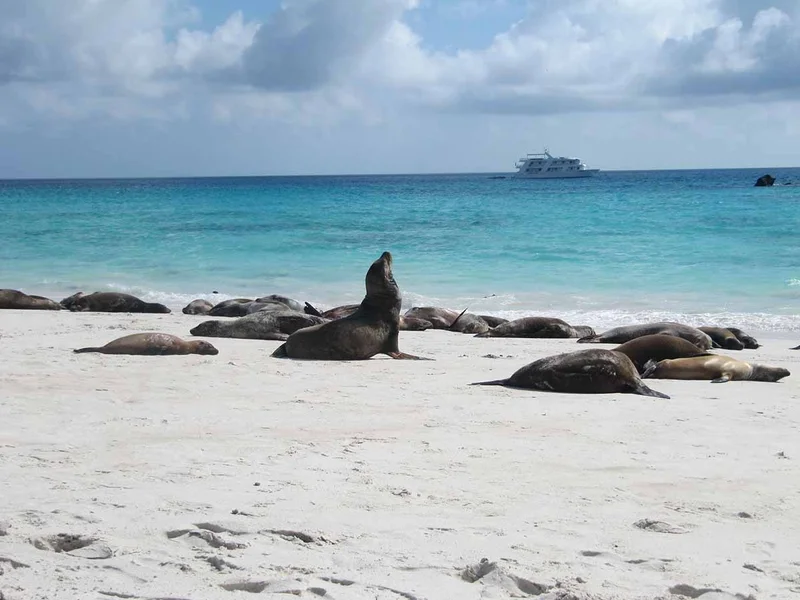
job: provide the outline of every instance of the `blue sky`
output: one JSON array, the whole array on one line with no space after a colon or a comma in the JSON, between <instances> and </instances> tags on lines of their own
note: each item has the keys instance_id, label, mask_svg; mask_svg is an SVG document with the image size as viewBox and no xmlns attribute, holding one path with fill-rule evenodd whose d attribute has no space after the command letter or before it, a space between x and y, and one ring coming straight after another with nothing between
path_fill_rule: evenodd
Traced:
<instances>
[{"instance_id":1,"label":"blue sky","mask_svg":"<svg viewBox=\"0 0 800 600\"><path fill-rule=\"evenodd\" d=\"M58 0L0 0L0 177L64 177L509 171L518 156L548 147L555 153L578 156L591 166L607 169L800 166L800 0Z\"/></svg>"}]
</instances>

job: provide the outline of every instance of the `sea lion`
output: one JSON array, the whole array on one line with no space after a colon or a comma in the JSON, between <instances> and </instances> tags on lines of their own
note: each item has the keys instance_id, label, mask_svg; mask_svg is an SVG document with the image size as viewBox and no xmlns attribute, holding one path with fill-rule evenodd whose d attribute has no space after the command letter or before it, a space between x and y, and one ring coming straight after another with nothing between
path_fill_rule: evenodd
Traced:
<instances>
[{"instance_id":1,"label":"sea lion","mask_svg":"<svg viewBox=\"0 0 800 600\"><path fill-rule=\"evenodd\" d=\"M613 351L622 353L629 357L634 364L640 374L644 372L646 364L652 360L658 361L666 359L685 358L700 356L711 356L708 352L702 350L692 343L680 337L660 334L652 334L633 339L613 349Z\"/></svg>"},{"instance_id":2,"label":"sea lion","mask_svg":"<svg viewBox=\"0 0 800 600\"><path fill-rule=\"evenodd\" d=\"M246 302L233 302L220 307L215 306L207 315L217 317L243 317L260 311L283 312L298 312L291 309L283 303L275 302L267 302L250 301Z\"/></svg>"},{"instance_id":3,"label":"sea lion","mask_svg":"<svg viewBox=\"0 0 800 600\"><path fill-rule=\"evenodd\" d=\"M611 350L591 349L556 355L537 360L519 369L510 377L506 379L475 383L471 385L499 385L510 387L569 393L631 393L662 398L669 398L669 396L651 389L644 384L631 360L625 355Z\"/></svg>"},{"instance_id":4,"label":"sea lion","mask_svg":"<svg viewBox=\"0 0 800 600\"><path fill-rule=\"evenodd\" d=\"M171 313L170 309L161 303L148 303L132 295L118 292L96 292L86 295L80 292L62 301L62 305L67 301L69 310L85 312L119 312L142 313L157 313L164 314Z\"/></svg>"},{"instance_id":5,"label":"sea lion","mask_svg":"<svg viewBox=\"0 0 800 600\"><path fill-rule=\"evenodd\" d=\"M272 294L255 299L255 302L270 303L277 303L285 305L289 309L294 311L303 312L304 308L304 303L288 297L276 294Z\"/></svg>"},{"instance_id":6,"label":"sea lion","mask_svg":"<svg viewBox=\"0 0 800 600\"><path fill-rule=\"evenodd\" d=\"M509 320L504 318L490 315L477 315L482 319L488 324L490 328L493 328L503 324L509 322Z\"/></svg>"},{"instance_id":7,"label":"sea lion","mask_svg":"<svg viewBox=\"0 0 800 600\"><path fill-rule=\"evenodd\" d=\"M237 317L244 316L247 314L244 310L240 308L240 305L249 304L255 301L254 300L245 298L236 298L222 301L214 305L207 314L210 316L216 316Z\"/></svg>"},{"instance_id":8,"label":"sea lion","mask_svg":"<svg viewBox=\"0 0 800 600\"><path fill-rule=\"evenodd\" d=\"M677 323L667 322L656 322L658 323L641 324L614 328L603 333L578 339L578 343L616 343L620 344L645 335L658 334L673 335L687 340L704 350L710 349L712 345L712 340L707 334L693 327Z\"/></svg>"},{"instance_id":9,"label":"sea lion","mask_svg":"<svg viewBox=\"0 0 800 600\"><path fill-rule=\"evenodd\" d=\"M182 309L183 314L199 315L203 315L207 314L213 307L212 303L204 299L195 299Z\"/></svg>"},{"instance_id":10,"label":"sea lion","mask_svg":"<svg viewBox=\"0 0 800 600\"><path fill-rule=\"evenodd\" d=\"M486 321L477 315L463 311L451 324L448 328L449 331L468 334L480 334L489 331L490 327Z\"/></svg>"},{"instance_id":11,"label":"sea lion","mask_svg":"<svg viewBox=\"0 0 800 600\"><path fill-rule=\"evenodd\" d=\"M561 319L548 317L527 317L503 323L475 337L502 337L525 338L578 338L595 334L594 330L587 326L579 326L573 327Z\"/></svg>"},{"instance_id":12,"label":"sea lion","mask_svg":"<svg viewBox=\"0 0 800 600\"><path fill-rule=\"evenodd\" d=\"M405 317L412 317L426 320L431 323L434 329L448 329L459 316L458 312L453 310L435 307L413 307L404 314Z\"/></svg>"},{"instance_id":13,"label":"sea lion","mask_svg":"<svg viewBox=\"0 0 800 600\"><path fill-rule=\"evenodd\" d=\"M191 354L216 355L220 352L213 345L206 341L200 340L185 341L176 336L164 333L149 332L128 335L114 340L101 347L90 347L75 349L74 353L81 353L94 352L106 354L149 355L186 355Z\"/></svg>"},{"instance_id":14,"label":"sea lion","mask_svg":"<svg viewBox=\"0 0 800 600\"><path fill-rule=\"evenodd\" d=\"M745 346L729 329L718 327L698 327L699 330L710 336L716 348L717 347L730 350L743 350Z\"/></svg>"},{"instance_id":15,"label":"sea lion","mask_svg":"<svg viewBox=\"0 0 800 600\"><path fill-rule=\"evenodd\" d=\"M0 289L0 309L44 310L62 310L62 306L56 301L40 296L30 295L20 291L11 289Z\"/></svg>"},{"instance_id":16,"label":"sea lion","mask_svg":"<svg viewBox=\"0 0 800 600\"><path fill-rule=\"evenodd\" d=\"M328 321L322 318L296 311L291 311L286 308L282 311L257 311L249 315L229 321L212 320L202 322L190 330L191 334L197 336L285 341L291 333L301 329L326 322Z\"/></svg>"},{"instance_id":17,"label":"sea lion","mask_svg":"<svg viewBox=\"0 0 800 600\"><path fill-rule=\"evenodd\" d=\"M709 355L690 358L666 359L657 362L653 360L647 363L643 378L695 380L710 380L714 383L726 382L732 380L748 380L753 381L776 382L785 377L789 376L790 372L784 368L752 364L722 355Z\"/></svg>"},{"instance_id":18,"label":"sea lion","mask_svg":"<svg viewBox=\"0 0 800 600\"><path fill-rule=\"evenodd\" d=\"M733 327L728 327L726 328L738 338L742 343L746 349L756 349L760 347L760 345L756 339L742 331L741 329Z\"/></svg>"},{"instance_id":19,"label":"sea lion","mask_svg":"<svg viewBox=\"0 0 800 600\"><path fill-rule=\"evenodd\" d=\"M392 273L392 255L385 251L370 267L365 278L366 294L358 310L349 316L319 325L300 330L290 335L286 342L275 351L271 356L320 360L359 360L368 359L377 354L384 353L395 359L416 359L420 358L399 351L399 321L402 296Z\"/></svg>"},{"instance_id":20,"label":"sea lion","mask_svg":"<svg viewBox=\"0 0 800 600\"><path fill-rule=\"evenodd\" d=\"M337 307L321 312L312 305L306 302L304 310L307 314L317 315L330 320L335 320L349 316L358 310L361 305L345 305ZM418 318L401 315L399 322L399 330L404 331L424 331L433 327L431 322Z\"/></svg>"}]
</instances>

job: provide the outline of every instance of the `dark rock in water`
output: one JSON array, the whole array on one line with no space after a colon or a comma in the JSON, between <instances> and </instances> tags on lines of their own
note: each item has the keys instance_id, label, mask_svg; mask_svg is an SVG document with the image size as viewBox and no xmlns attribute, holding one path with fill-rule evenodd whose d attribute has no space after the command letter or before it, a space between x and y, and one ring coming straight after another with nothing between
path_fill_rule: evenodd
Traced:
<instances>
[{"instance_id":1,"label":"dark rock in water","mask_svg":"<svg viewBox=\"0 0 800 600\"><path fill-rule=\"evenodd\" d=\"M758 178L755 184L755 187L769 187L774 185L775 178L768 174L767 174Z\"/></svg>"}]
</instances>

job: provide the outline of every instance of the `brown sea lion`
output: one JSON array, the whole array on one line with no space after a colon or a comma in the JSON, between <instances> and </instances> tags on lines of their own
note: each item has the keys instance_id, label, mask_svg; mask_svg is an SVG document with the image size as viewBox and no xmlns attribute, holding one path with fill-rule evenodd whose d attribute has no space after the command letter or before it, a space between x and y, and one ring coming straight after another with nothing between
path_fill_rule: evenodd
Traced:
<instances>
[{"instance_id":1,"label":"brown sea lion","mask_svg":"<svg viewBox=\"0 0 800 600\"><path fill-rule=\"evenodd\" d=\"M671 335L685 339L693 343L703 350L711 349L712 345L712 340L707 334L696 328L678 323L666 322L656 322L658 323L641 324L614 328L599 334L578 339L578 343L615 343L620 344L645 335L660 334Z\"/></svg>"},{"instance_id":2,"label":"brown sea lion","mask_svg":"<svg viewBox=\"0 0 800 600\"><path fill-rule=\"evenodd\" d=\"M789 376L790 372L784 368L752 364L722 355L709 355L690 358L682 358L648 362L642 378L694 380L709 380L714 383L726 382L732 380L748 380L753 381L776 382L785 377Z\"/></svg>"},{"instance_id":3,"label":"brown sea lion","mask_svg":"<svg viewBox=\"0 0 800 600\"><path fill-rule=\"evenodd\" d=\"M720 327L704 327L706 326L697 328L710 336L716 348L717 347L730 350L743 350L745 346L730 330Z\"/></svg>"},{"instance_id":4,"label":"brown sea lion","mask_svg":"<svg viewBox=\"0 0 800 600\"><path fill-rule=\"evenodd\" d=\"M358 310L361 305L345 305L337 307L321 312L312 305L306 302L304 310L307 314L317 315L327 319L334 320L349 316ZM433 327L431 323L423 319L401 315L399 322L399 330L404 331L424 331Z\"/></svg>"},{"instance_id":5,"label":"brown sea lion","mask_svg":"<svg viewBox=\"0 0 800 600\"><path fill-rule=\"evenodd\" d=\"M410 317L422 319L431 323L434 329L448 329L459 316L459 312L453 310L435 307L413 307L404 314L405 317Z\"/></svg>"},{"instance_id":6,"label":"brown sea lion","mask_svg":"<svg viewBox=\"0 0 800 600\"><path fill-rule=\"evenodd\" d=\"M17 290L7 289L0 289L0 309L37 310L62 310L63 307L56 301L41 296L31 295L25 293Z\"/></svg>"},{"instance_id":7,"label":"brown sea lion","mask_svg":"<svg viewBox=\"0 0 800 600\"><path fill-rule=\"evenodd\" d=\"M255 302L268 303L277 303L282 304L289 309L294 311L303 312L304 308L304 303L288 297L276 294L272 294L260 297L255 300Z\"/></svg>"},{"instance_id":8,"label":"brown sea lion","mask_svg":"<svg viewBox=\"0 0 800 600\"><path fill-rule=\"evenodd\" d=\"M402 296L392 273L392 255L386 251L370 267L365 278L366 294L358 310L349 316L295 332L274 352L272 356L319 360L364 360L382 352L396 359L415 359L420 358L399 351L399 321Z\"/></svg>"},{"instance_id":9,"label":"brown sea lion","mask_svg":"<svg viewBox=\"0 0 800 600\"><path fill-rule=\"evenodd\" d=\"M519 369L507 379L481 382L471 385L499 385L510 387L567 393L629 393L664 398L669 397L646 386L639 376L635 366L626 355L609 350L591 349L556 355L537 360Z\"/></svg>"},{"instance_id":10,"label":"brown sea lion","mask_svg":"<svg viewBox=\"0 0 800 600\"><path fill-rule=\"evenodd\" d=\"M482 319L488 324L490 328L493 328L503 324L509 322L509 320L504 318L490 315L477 315Z\"/></svg>"},{"instance_id":11,"label":"brown sea lion","mask_svg":"<svg viewBox=\"0 0 800 600\"><path fill-rule=\"evenodd\" d=\"M249 339L272 340L282 341L287 339L289 335L301 329L327 322L327 319L285 309L281 311L258 311L243 317L228 321L214 320L204 321L190 330L191 335L198 336Z\"/></svg>"},{"instance_id":12,"label":"brown sea lion","mask_svg":"<svg viewBox=\"0 0 800 600\"><path fill-rule=\"evenodd\" d=\"M685 339L670 335L654 334L639 337L624 343L612 350L624 354L630 358L639 373L643 373L648 362L652 360L659 361L664 359L685 358L711 355Z\"/></svg>"},{"instance_id":13,"label":"brown sea lion","mask_svg":"<svg viewBox=\"0 0 800 600\"><path fill-rule=\"evenodd\" d=\"M87 312L119 312L142 313L157 313L164 314L171 313L170 309L161 303L148 303L132 295L118 292L95 292L87 295L80 293L74 295L62 301L62 304L72 311Z\"/></svg>"},{"instance_id":14,"label":"brown sea lion","mask_svg":"<svg viewBox=\"0 0 800 600\"><path fill-rule=\"evenodd\" d=\"M740 329L735 327L728 327L726 328L738 338L743 344L746 349L756 349L760 347L760 345L755 338L747 334Z\"/></svg>"},{"instance_id":15,"label":"brown sea lion","mask_svg":"<svg viewBox=\"0 0 800 600\"><path fill-rule=\"evenodd\" d=\"M469 313L465 310L454 320L448 328L449 331L468 334L480 334L489 331L490 327L486 321L477 315Z\"/></svg>"},{"instance_id":16,"label":"brown sea lion","mask_svg":"<svg viewBox=\"0 0 800 600\"><path fill-rule=\"evenodd\" d=\"M213 307L212 303L204 299L195 299L182 309L183 314L199 315L203 315L207 314Z\"/></svg>"},{"instance_id":17,"label":"brown sea lion","mask_svg":"<svg viewBox=\"0 0 800 600\"><path fill-rule=\"evenodd\" d=\"M90 347L75 349L74 353L83 353L94 352L106 354L143 355L186 355L191 354L216 355L220 352L210 343L202 340L185 341L176 336L164 333L149 332L128 335L114 340L101 347Z\"/></svg>"},{"instance_id":18,"label":"brown sea lion","mask_svg":"<svg viewBox=\"0 0 800 600\"><path fill-rule=\"evenodd\" d=\"M594 330L586 326L572 326L560 319L548 317L527 317L504 323L476 336L477 337L539 338L577 338L594 335Z\"/></svg>"}]
</instances>

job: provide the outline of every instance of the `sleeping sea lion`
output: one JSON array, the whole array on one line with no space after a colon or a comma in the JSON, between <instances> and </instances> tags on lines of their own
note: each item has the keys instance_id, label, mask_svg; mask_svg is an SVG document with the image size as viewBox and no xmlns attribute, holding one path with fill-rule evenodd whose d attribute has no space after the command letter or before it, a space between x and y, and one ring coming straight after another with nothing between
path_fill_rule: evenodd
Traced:
<instances>
[{"instance_id":1,"label":"sleeping sea lion","mask_svg":"<svg viewBox=\"0 0 800 600\"><path fill-rule=\"evenodd\" d=\"M577 338L594 335L594 330L586 326L579 326L573 327L561 319L548 317L527 317L507 322L485 332L476 335L476 337L502 337L525 338Z\"/></svg>"},{"instance_id":2,"label":"sleeping sea lion","mask_svg":"<svg viewBox=\"0 0 800 600\"><path fill-rule=\"evenodd\" d=\"M0 309L44 310L62 310L63 307L56 301L41 296L31 295L25 293L17 290L7 289L0 289Z\"/></svg>"},{"instance_id":3,"label":"sleeping sea lion","mask_svg":"<svg viewBox=\"0 0 800 600\"><path fill-rule=\"evenodd\" d=\"M760 345L755 338L747 334L740 329L735 327L728 327L726 328L738 338L743 344L746 349L756 349L760 347Z\"/></svg>"},{"instance_id":4,"label":"sleeping sea lion","mask_svg":"<svg viewBox=\"0 0 800 600\"><path fill-rule=\"evenodd\" d=\"M710 354L685 339L670 335L654 334L635 338L613 349L613 351L622 353L629 357L634 364L640 374L644 372L646 363L652 360L659 361L664 359L685 358L700 356L709 356Z\"/></svg>"},{"instance_id":5,"label":"sleeping sea lion","mask_svg":"<svg viewBox=\"0 0 800 600\"><path fill-rule=\"evenodd\" d=\"M784 368L752 364L722 355L709 355L690 358L666 359L657 362L653 360L647 363L643 378L695 380L710 380L714 383L726 382L732 380L748 380L753 381L776 382L785 377L789 376L790 372Z\"/></svg>"},{"instance_id":6,"label":"sleeping sea lion","mask_svg":"<svg viewBox=\"0 0 800 600\"><path fill-rule=\"evenodd\" d=\"M294 311L303 312L304 308L304 303L288 297L276 294L272 294L255 299L255 302L270 303L277 303L285 305L289 309Z\"/></svg>"},{"instance_id":7,"label":"sleeping sea lion","mask_svg":"<svg viewBox=\"0 0 800 600\"><path fill-rule=\"evenodd\" d=\"M458 312L453 310L435 307L413 307L404 314L405 317L410 317L422 319L431 323L434 329L448 329L459 316Z\"/></svg>"},{"instance_id":8,"label":"sleeping sea lion","mask_svg":"<svg viewBox=\"0 0 800 600\"><path fill-rule=\"evenodd\" d=\"M503 324L509 322L509 320L504 318L491 315L477 315L482 319L488 324L490 328L493 328Z\"/></svg>"},{"instance_id":9,"label":"sleeping sea lion","mask_svg":"<svg viewBox=\"0 0 800 600\"><path fill-rule=\"evenodd\" d=\"M730 330L720 327L698 327L699 330L710 336L716 348L717 347L730 350L743 350L745 346Z\"/></svg>"},{"instance_id":10,"label":"sleeping sea lion","mask_svg":"<svg viewBox=\"0 0 800 600\"><path fill-rule=\"evenodd\" d=\"M164 314L171 313L170 309L161 303L148 303L130 294L115 292L95 292L87 295L80 293L74 295L62 301L62 305L67 302L69 310L87 312L119 312L142 313L159 313Z\"/></svg>"},{"instance_id":11,"label":"sleeping sea lion","mask_svg":"<svg viewBox=\"0 0 800 600\"><path fill-rule=\"evenodd\" d=\"M183 314L199 315L203 315L207 314L213 307L212 303L204 299L195 299L182 309Z\"/></svg>"},{"instance_id":12,"label":"sleeping sea lion","mask_svg":"<svg viewBox=\"0 0 800 600\"><path fill-rule=\"evenodd\" d=\"M257 311L251 314L230 321L212 320L202 322L190 330L191 334L197 336L284 341L291 334L301 329L327 322L324 318L285 309L281 311Z\"/></svg>"},{"instance_id":13,"label":"sleeping sea lion","mask_svg":"<svg viewBox=\"0 0 800 600\"><path fill-rule=\"evenodd\" d=\"M634 365L626 355L609 350L591 349L556 355L540 359L521 368L507 379L481 382L471 385L499 385L510 387L569 393L629 393L664 398L669 397L646 386L639 376Z\"/></svg>"},{"instance_id":14,"label":"sleeping sea lion","mask_svg":"<svg viewBox=\"0 0 800 600\"><path fill-rule=\"evenodd\" d=\"M272 354L276 357L323 360L359 360L368 359L377 354L384 353L395 359L416 359L420 358L399 351L399 321L402 296L392 274L392 255L386 251L370 267L365 277L366 295L357 311L346 317L297 331L288 337L286 342Z\"/></svg>"},{"instance_id":15,"label":"sleeping sea lion","mask_svg":"<svg viewBox=\"0 0 800 600\"><path fill-rule=\"evenodd\" d=\"M164 333L138 333L125 336L112 341L101 347L90 347L75 349L74 353L83 353L94 352L106 354L144 355L186 355L191 354L216 355L220 352L210 343L202 340L185 341L176 336Z\"/></svg>"},{"instance_id":16,"label":"sleeping sea lion","mask_svg":"<svg viewBox=\"0 0 800 600\"><path fill-rule=\"evenodd\" d=\"M712 340L707 334L694 327L672 322L656 322L658 323L641 324L614 328L603 333L578 339L578 343L616 343L620 344L645 335L658 334L671 335L685 339L696 345L703 350L712 348Z\"/></svg>"}]
</instances>

